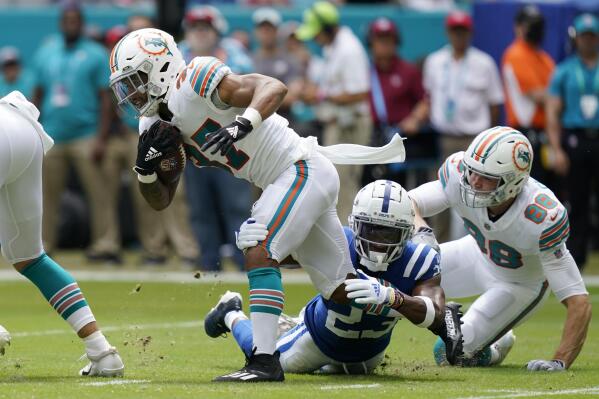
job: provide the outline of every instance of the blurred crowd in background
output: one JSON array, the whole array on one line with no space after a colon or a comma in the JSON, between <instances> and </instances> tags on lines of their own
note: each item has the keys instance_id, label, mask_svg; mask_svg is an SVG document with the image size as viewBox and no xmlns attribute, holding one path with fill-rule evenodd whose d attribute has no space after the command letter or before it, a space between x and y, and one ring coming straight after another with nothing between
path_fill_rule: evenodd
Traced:
<instances>
[{"instance_id":1,"label":"blurred crowd in background","mask_svg":"<svg viewBox=\"0 0 599 399\"><path fill-rule=\"evenodd\" d=\"M370 4L379 3L395 4L405 7L418 10L449 10L457 5L466 4L470 2L469 0L334 0L333 3L337 5L352 4ZM246 6L275 6L279 7L294 6L309 6L314 0L190 0L185 3L192 6L195 5L222 5L224 4ZM79 3L83 5L113 5L125 7L151 5L155 4L155 0L80 0ZM59 4L64 0L0 0L0 6L5 5L32 6L40 5Z\"/></svg>"},{"instance_id":2,"label":"blurred crowd in background","mask_svg":"<svg viewBox=\"0 0 599 399\"><path fill-rule=\"evenodd\" d=\"M189 7L183 18L180 47L187 62L197 56L217 56L236 73L260 73L278 78L290 89L279 111L301 136L317 136L321 144L351 143L381 146L397 132L406 138L407 161L403 164L338 167L341 184L338 210L341 221L347 220L358 187L375 179L386 178L398 181L408 189L437 178L437 170L444 158L465 149L476 134L502 122L525 133L534 145L535 157L532 175L551 188L569 209L571 229L568 245L580 267L585 265L589 251L598 246L599 130L599 21L591 13L578 16L572 25L573 54L557 65L540 46L546 29L544 16L534 4L521 7L513 22L515 41L506 48L499 67L489 55L473 46L473 20L467 12L452 9L453 1L398 1L451 10L444 19L448 44L414 64L402 59L400 28L385 16L370 21L365 38L350 29L339 16L338 3L308 2L301 21L284 20L278 8L258 6L252 14L253 31L229 30L227 22L216 6L197 4ZM220 271L225 257L241 268L243 255L236 249L234 232L247 217L258 194L249 184L215 168L186 167L183 186L170 208L159 213L151 209L141 197L131 168L136 158L138 130L136 118L117 109L108 87L108 54L115 44L129 31L156 26L147 15L131 15L126 23L103 31L89 28L79 2L62 6L59 18L60 34L44 40L33 60L24 61L15 47L0 48L0 96L19 89L41 109L41 122L57 143L44 162L44 246L49 253L65 247L85 248L90 262L121 264L123 247L140 248L140 265L162 265L174 254L188 267ZM448 213L432 221L441 242L464 234L461 224ZM280 5L294 1L246 1L235 3Z\"/></svg>"}]
</instances>

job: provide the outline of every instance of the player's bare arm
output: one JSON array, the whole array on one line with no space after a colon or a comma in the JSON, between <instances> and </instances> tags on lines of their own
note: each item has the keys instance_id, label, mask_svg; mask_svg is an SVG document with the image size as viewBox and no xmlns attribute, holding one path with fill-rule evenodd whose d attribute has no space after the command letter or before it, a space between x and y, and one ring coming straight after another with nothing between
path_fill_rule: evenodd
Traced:
<instances>
[{"instance_id":1,"label":"player's bare arm","mask_svg":"<svg viewBox=\"0 0 599 399\"><path fill-rule=\"evenodd\" d=\"M263 120L267 118L277 111L284 99L288 91L286 86L281 82L274 78L259 74L251 74L243 75L229 74L223 78L217 88L220 99L225 103L231 106L241 108L246 108L250 107L259 112Z\"/></svg>"},{"instance_id":2,"label":"player's bare arm","mask_svg":"<svg viewBox=\"0 0 599 399\"><path fill-rule=\"evenodd\" d=\"M221 155L225 156L235 142L244 138L261 125L262 121L272 115L281 105L287 93L287 87L276 79L264 75L256 74L241 75L229 74L222 79L217 88L217 93L220 101L230 106L246 109L242 115L237 115L234 121L228 125L221 128L207 136L207 140L201 148L202 152L210 150L211 155L220 151Z\"/></svg>"},{"instance_id":3,"label":"player's bare arm","mask_svg":"<svg viewBox=\"0 0 599 399\"><path fill-rule=\"evenodd\" d=\"M160 211L165 209L169 206L173 199L179 182L179 179L173 182L166 183L166 184L157 179L150 183L144 183L139 180L139 188L142 195L148 204L155 210Z\"/></svg>"},{"instance_id":4,"label":"player's bare arm","mask_svg":"<svg viewBox=\"0 0 599 399\"><path fill-rule=\"evenodd\" d=\"M591 304L587 295L574 295L563 300L562 303L567 307L567 315L563 330L562 336L560 344L555 353L553 358L558 359L563 361L566 368L570 367L580 352L585 341L591 317Z\"/></svg>"},{"instance_id":5,"label":"player's bare arm","mask_svg":"<svg viewBox=\"0 0 599 399\"><path fill-rule=\"evenodd\" d=\"M426 320L429 304L426 303L424 297L430 298L434 307L434 318L429 328L433 330L443 323L443 319L445 306L445 296L440 284L442 278L438 275L415 285L411 296L401 293L404 299L402 305L394 307L395 309L415 324L421 324Z\"/></svg>"}]
</instances>

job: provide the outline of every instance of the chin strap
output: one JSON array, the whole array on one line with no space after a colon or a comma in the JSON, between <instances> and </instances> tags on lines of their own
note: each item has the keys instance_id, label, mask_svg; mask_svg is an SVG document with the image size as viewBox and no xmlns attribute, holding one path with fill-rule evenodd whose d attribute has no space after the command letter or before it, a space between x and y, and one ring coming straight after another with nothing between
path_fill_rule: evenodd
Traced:
<instances>
[{"instance_id":1,"label":"chin strap","mask_svg":"<svg viewBox=\"0 0 599 399\"><path fill-rule=\"evenodd\" d=\"M385 262L382 262L383 255L378 255L377 258L377 262L374 262L364 257L360 257L360 264L364 266L369 270L375 272L382 272L387 270L389 264Z\"/></svg>"}]
</instances>

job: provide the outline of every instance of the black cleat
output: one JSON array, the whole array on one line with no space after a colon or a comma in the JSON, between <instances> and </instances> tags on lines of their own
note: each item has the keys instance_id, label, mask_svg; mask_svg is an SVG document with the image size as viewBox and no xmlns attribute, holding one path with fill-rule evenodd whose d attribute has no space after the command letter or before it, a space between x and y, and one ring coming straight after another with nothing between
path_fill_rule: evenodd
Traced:
<instances>
[{"instance_id":1,"label":"black cleat","mask_svg":"<svg viewBox=\"0 0 599 399\"><path fill-rule=\"evenodd\" d=\"M463 335L461 329L461 325L462 323L461 318L463 314L460 310L462 305L454 302L450 302L446 304L445 313L446 336L442 338L445 344L447 362L452 365L456 365L463 357Z\"/></svg>"},{"instance_id":2,"label":"black cleat","mask_svg":"<svg viewBox=\"0 0 599 399\"><path fill-rule=\"evenodd\" d=\"M242 298L240 294L236 292L227 291L220 299L216 306L209 311L204 320L204 326L206 334L212 338L216 338L230 331L225 324L224 320L227 313L231 311L242 311Z\"/></svg>"},{"instance_id":3,"label":"black cleat","mask_svg":"<svg viewBox=\"0 0 599 399\"><path fill-rule=\"evenodd\" d=\"M279 360L280 353L277 350L273 355L267 354L257 354L253 353L246 361L245 367L235 372L217 377L212 381L217 382L280 382L284 381L284 373Z\"/></svg>"}]
</instances>

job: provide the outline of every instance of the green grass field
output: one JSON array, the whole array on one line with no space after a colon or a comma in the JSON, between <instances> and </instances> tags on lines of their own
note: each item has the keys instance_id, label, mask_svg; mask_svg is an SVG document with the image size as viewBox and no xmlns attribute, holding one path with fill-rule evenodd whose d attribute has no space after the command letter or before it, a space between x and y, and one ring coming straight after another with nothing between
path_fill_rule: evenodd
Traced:
<instances>
[{"instance_id":1,"label":"green grass field","mask_svg":"<svg viewBox=\"0 0 599 399\"><path fill-rule=\"evenodd\" d=\"M84 348L61 319L57 317L33 286L24 282L0 282L0 321L13 335L12 345L0 360L0 398L229 398L358 398L380 394L395 398L443 398L586 397L599 394L599 347L598 322L594 321L582 353L570 371L556 374L532 374L522 369L525 362L534 358L550 358L559 340L565 311L552 296L539 314L516 330L517 340L515 347L501 367L482 369L438 368L433 362L431 350L435 337L427 331L413 326L408 321L401 321L396 328L385 367L372 376L330 376L288 375L285 384L223 385L210 382L213 377L233 370L243 364L243 358L232 337L214 340L204 334L201 319L225 289L235 289L247 295L247 287L243 285L178 283L145 283L137 293L135 283L116 283L86 282L80 283L111 343L117 346L126 364L125 379L83 379L75 374L86 363L78 360ZM296 314L315 291L309 285L286 286L286 312ZM599 289L594 288L591 295L595 306L599 301Z\"/></svg>"}]
</instances>

